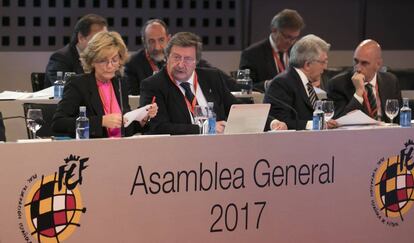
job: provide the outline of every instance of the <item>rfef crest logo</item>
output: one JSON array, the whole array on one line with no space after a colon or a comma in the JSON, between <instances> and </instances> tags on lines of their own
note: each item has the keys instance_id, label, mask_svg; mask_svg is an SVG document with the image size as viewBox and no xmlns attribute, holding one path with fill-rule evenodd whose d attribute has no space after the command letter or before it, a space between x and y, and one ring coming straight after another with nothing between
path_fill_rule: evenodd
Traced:
<instances>
[{"instance_id":1,"label":"rfef crest logo","mask_svg":"<svg viewBox=\"0 0 414 243\"><path fill-rule=\"evenodd\" d=\"M78 156L71 155L64 160L65 164L59 167L59 171L47 176L42 176L39 180L35 181L25 197L24 210L26 218L26 222L28 227L28 234L22 233L28 241L27 235L31 235L40 243L55 243L62 242L70 236L80 224L81 214L86 212L86 208L83 207L79 185L82 184L82 171L88 167L85 164L90 158L81 158Z\"/></svg>"},{"instance_id":2,"label":"rfef crest logo","mask_svg":"<svg viewBox=\"0 0 414 243\"><path fill-rule=\"evenodd\" d=\"M398 155L387 158L383 158L377 163L378 167L373 171L371 179L371 204L378 219L383 223L390 226L397 226L402 223L413 204L414 198L414 167L413 156L414 144L412 140L409 140L405 145Z\"/></svg>"}]
</instances>

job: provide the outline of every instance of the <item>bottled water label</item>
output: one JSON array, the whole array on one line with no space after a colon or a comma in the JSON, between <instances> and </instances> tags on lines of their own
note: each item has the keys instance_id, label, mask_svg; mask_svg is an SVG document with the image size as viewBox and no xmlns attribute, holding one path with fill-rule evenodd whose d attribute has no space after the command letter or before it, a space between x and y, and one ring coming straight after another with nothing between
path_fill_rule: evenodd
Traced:
<instances>
[{"instance_id":1,"label":"bottled water label","mask_svg":"<svg viewBox=\"0 0 414 243\"><path fill-rule=\"evenodd\" d=\"M76 139L89 139L89 127L79 127L77 128L76 129Z\"/></svg>"},{"instance_id":2,"label":"bottled water label","mask_svg":"<svg viewBox=\"0 0 414 243\"><path fill-rule=\"evenodd\" d=\"M59 84L55 84L54 87L54 98L57 99L61 99L63 95L63 90L64 86Z\"/></svg>"},{"instance_id":3,"label":"bottled water label","mask_svg":"<svg viewBox=\"0 0 414 243\"><path fill-rule=\"evenodd\" d=\"M400 126L403 127L411 127L411 110L402 110L400 113Z\"/></svg>"},{"instance_id":4,"label":"bottled water label","mask_svg":"<svg viewBox=\"0 0 414 243\"><path fill-rule=\"evenodd\" d=\"M318 113L317 113L313 115L312 128L312 130L322 130L324 126L324 113L322 112Z\"/></svg>"}]
</instances>

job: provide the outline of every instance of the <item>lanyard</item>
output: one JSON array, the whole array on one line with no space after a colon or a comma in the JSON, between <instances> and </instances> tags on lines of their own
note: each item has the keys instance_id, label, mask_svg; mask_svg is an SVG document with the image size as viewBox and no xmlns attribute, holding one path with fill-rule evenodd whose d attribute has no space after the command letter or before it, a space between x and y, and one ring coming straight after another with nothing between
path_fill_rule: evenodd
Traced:
<instances>
[{"instance_id":1,"label":"lanyard","mask_svg":"<svg viewBox=\"0 0 414 243\"><path fill-rule=\"evenodd\" d=\"M285 69L285 67L281 61L279 56L278 53L277 54L273 48L272 49L273 57L274 57L276 64L277 72L279 73L284 71Z\"/></svg>"},{"instance_id":2,"label":"lanyard","mask_svg":"<svg viewBox=\"0 0 414 243\"><path fill-rule=\"evenodd\" d=\"M156 65L155 64L151 58L150 57L147 51L145 49L145 52L146 58L150 65L153 72L158 72L159 70L158 66Z\"/></svg>"},{"instance_id":3,"label":"lanyard","mask_svg":"<svg viewBox=\"0 0 414 243\"><path fill-rule=\"evenodd\" d=\"M184 93L183 95L188 109L193 115L194 113L194 109L197 103L196 95L197 91L198 83L198 77L196 72L194 70L194 99L190 102L185 95ZM170 79L177 88L181 90L176 83L171 75L167 69L167 72L169 76Z\"/></svg>"}]
</instances>

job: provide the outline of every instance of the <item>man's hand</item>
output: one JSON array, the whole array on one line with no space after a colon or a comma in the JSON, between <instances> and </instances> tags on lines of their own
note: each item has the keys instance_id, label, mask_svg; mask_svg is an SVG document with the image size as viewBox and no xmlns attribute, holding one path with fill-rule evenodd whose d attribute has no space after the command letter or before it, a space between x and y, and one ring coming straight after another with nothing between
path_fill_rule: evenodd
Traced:
<instances>
[{"instance_id":1,"label":"man's hand","mask_svg":"<svg viewBox=\"0 0 414 243\"><path fill-rule=\"evenodd\" d=\"M273 120L275 121L272 121L270 126L271 130L287 130L288 128L286 123L281 121Z\"/></svg>"},{"instance_id":2,"label":"man's hand","mask_svg":"<svg viewBox=\"0 0 414 243\"><path fill-rule=\"evenodd\" d=\"M222 134L224 131L226 123L226 121L217 121L216 124L216 133L218 134Z\"/></svg>"},{"instance_id":3,"label":"man's hand","mask_svg":"<svg viewBox=\"0 0 414 243\"><path fill-rule=\"evenodd\" d=\"M352 81L356 91L355 91L358 96L362 97L364 92L365 92L364 84L365 80L365 76L362 74L357 72L356 71L352 77Z\"/></svg>"}]
</instances>

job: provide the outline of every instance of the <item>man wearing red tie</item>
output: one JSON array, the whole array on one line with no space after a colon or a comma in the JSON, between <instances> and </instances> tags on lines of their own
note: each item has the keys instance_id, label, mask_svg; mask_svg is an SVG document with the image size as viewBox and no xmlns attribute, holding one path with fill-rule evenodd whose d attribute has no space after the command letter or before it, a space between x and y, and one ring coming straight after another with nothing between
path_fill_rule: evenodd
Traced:
<instances>
[{"instance_id":1,"label":"man wearing red tie","mask_svg":"<svg viewBox=\"0 0 414 243\"><path fill-rule=\"evenodd\" d=\"M361 42L356 49L354 53L354 66L352 70L339 74L333 78L328 83L328 99L332 99L335 104L335 118L341 117L351 111L359 109L374 119L385 121L385 104L387 99L397 99L401 102L401 93L397 79L393 74L379 71L383 64L380 45L374 40L369 39Z\"/></svg>"},{"instance_id":2,"label":"man wearing red tie","mask_svg":"<svg viewBox=\"0 0 414 243\"><path fill-rule=\"evenodd\" d=\"M250 69L250 74L255 88L262 90L267 86L269 80L273 79L278 74L286 69L289 62L289 53L290 49L296 41L305 25L303 20L297 11L289 9L285 9L273 17L270 25L271 33L268 38L254 44L243 51L241 57L239 69Z\"/></svg>"}]
</instances>

